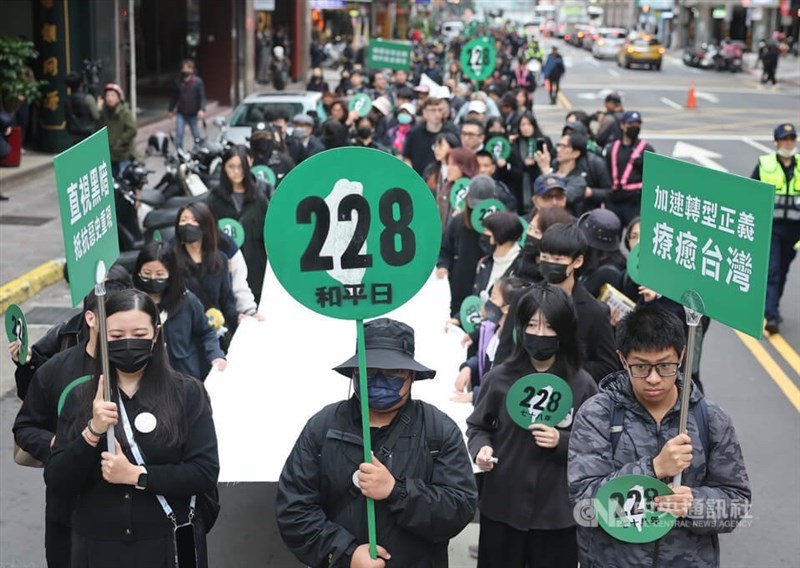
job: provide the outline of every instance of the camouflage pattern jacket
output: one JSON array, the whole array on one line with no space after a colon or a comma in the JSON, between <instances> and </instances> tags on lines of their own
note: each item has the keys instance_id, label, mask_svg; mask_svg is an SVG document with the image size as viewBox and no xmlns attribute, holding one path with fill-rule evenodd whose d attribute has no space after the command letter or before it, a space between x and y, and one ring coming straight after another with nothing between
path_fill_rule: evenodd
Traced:
<instances>
[{"instance_id":1,"label":"camouflage pattern jacket","mask_svg":"<svg viewBox=\"0 0 800 568\"><path fill-rule=\"evenodd\" d=\"M666 442L678 434L680 400L658 425L633 394L627 372L621 371L605 377L600 384L600 392L584 404L578 412L573 426L568 455L568 479L570 496L578 522L578 539L581 568L605 568L673 566L707 568L720 566L718 534L732 531L749 511L751 490L740 446L730 417L719 406L707 399L709 449L703 449L693 411L688 415L688 432L694 444L692 463L683 473L682 484L692 487L694 501L688 516L678 519L675 527L665 536L655 542L644 544L630 544L613 539L594 523L578 520L605 481L630 474L654 476L652 461ZM610 436L610 415L615 404L624 412L623 430L613 454ZM690 404L695 404L704 396L693 383Z\"/></svg>"}]
</instances>

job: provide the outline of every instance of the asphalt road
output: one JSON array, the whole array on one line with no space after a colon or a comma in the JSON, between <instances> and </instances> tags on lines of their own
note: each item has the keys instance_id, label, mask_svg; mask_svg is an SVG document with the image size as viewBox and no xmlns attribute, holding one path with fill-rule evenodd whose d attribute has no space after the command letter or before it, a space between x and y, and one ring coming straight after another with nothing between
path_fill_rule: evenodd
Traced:
<instances>
[{"instance_id":1,"label":"asphalt road","mask_svg":"<svg viewBox=\"0 0 800 568\"><path fill-rule=\"evenodd\" d=\"M707 394L732 415L743 449L755 497L750 521L731 535L721 536L722 566L740 568L797 566L800 555L800 495L795 488L800 467L800 356L800 261L793 264L782 305L786 321L782 328L783 344L777 338L747 343L735 331L714 322L705 341L701 370ZM619 69L613 61L594 61L588 52L564 47L569 72L561 85L566 98L558 107L546 104L542 88L537 93L537 115L547 135L558 134L568 105L591 112L600 108L606 90L621 90L626 108L644 113L643 137L650 139L658 152L673 156L678 141L694 146L683 159L692 161L711 160L715 167L749 177L759 155L771 147L771 130L782 121L799 122L800 97L796 84L780 86L776 91L758 89L753 76L687 69L679 61L667 58L661 72ZM13 394L12 366L5 355L0 360L0 432L0 493L0 568L44 566L43 545L43 484L40 470L18 467L11 461L11 425L19 404ZM3 215L35 215L51 219L38 227L0 226L0 273L4 282L17 275L13 270L22 263L34 265L63 254L52 173L43 174L7 192L12 200L0 206ZM70 299L63 281L23 304L26 314L37 307L67 307ZM471 525L451 545L451 567L474 567L466 553L466 545L477 542L477 525ZM695 86L699 109L677 109L685 103L690 83ZM46 323L31 326L33 335L45 331ZM778 69L788 70L795 61Z\"/></svg>"}]
</instances>

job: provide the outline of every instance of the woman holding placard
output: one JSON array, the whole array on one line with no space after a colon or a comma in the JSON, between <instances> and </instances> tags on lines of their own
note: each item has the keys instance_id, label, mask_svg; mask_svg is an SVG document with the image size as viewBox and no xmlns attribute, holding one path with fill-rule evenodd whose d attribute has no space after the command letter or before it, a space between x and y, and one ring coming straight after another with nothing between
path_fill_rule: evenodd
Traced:
<instances>
[{"instance_id":1,"label":"woman holding placard","mask_svg":"<svg viewBox=\"0 0 800 568\"><path fill-rule=\"evenodd\" d=\"M175 568L176 553L182 566L207 567L205 533L214 520L207 493L214 491L220 470L215 429L207 394L200 383L171 369L156 305L146 293L136 290L125 290L111 295L106 303L108 347L112 378L111 401L104 401L105 382L99 374L70 393L59 420L55 444L44 473L46 483L57 492L78 497L72 517L72 568L99 568L109 566L121 568ZM116 453L107 453L106 431L115 424ZM197 563L185 563L189 558Z\"/></svg>"},{"instance_id":2,"label":"woman holding placard","mask_svg":"<svg viewBox=\"0 0 800 568\"><path fill-rule=\"evenodd\" d=\"M553 568L578 566L574 519L567 491L567 451L573 415L583 402L598 391L590 375L581 369L581 359L577 333L577 317L570 296L558 288L543 284L536 285L522 296L517 305L515 329L518 339L512 358L491 370L484 378L481 395L472 414L467 421L470 454L485 475L479 507L481 512L478 568L543 566Z\"/></svg>"},{"instance_id":3,"label":"woman holding placard","mask_svg":"<svg viewBox=\"0 0 800 568\"><path fill-rule=\"evenodd\" d=\"M515 126L515 133L516 137L512 142L512 150L508 160L509 166L509 180L508 184L514 193L520 206L521 213L528 213L532 208L533 185L535 180L542 172L536 161L536 152L546 147L550 155L555 155L555 151L550 141L541 130L532 112L525 111L520 116Z\"/></svg>"}]
</instances>

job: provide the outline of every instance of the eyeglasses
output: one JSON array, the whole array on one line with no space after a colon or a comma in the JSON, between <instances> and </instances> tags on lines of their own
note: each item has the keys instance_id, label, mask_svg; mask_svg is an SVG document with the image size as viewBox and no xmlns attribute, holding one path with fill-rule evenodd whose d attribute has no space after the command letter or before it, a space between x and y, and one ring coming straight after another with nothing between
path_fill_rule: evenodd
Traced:
<instances>
[{"instance_id":1,"label":"eyeglasses","mask_svg":"<svg viewBox=\"0 0 800 568\"><path fill-rule=\"evenodd\" d=\"M481 136L481 133L470 132L466 132L462 131L461 134L462 137L477 137Z\"/></svg>"},{"instance_id":2,"label":"eyeglasses","mask_svg":"<svg viewBox=\"0 0 800 568\"><path fill-rule=\"evenodd\" d=\"M679 362L662 363L652 364L632 364L626 361L630 375L634 378L648 378L651 374L654 367L657 373L661 377L672 377L677 375L680 364Z\"/></svg>"},{"instance_id":3,"label":"eyeglasses","mask_svg":"<svg viewBox=\"0 0 800 568\"><path fill-rule=\"evenodd\" d=\"M556 149L567 148L567 149L571 149L571 146L567 145L569 144L565 144L558 142L560 143L555 144Z\"/></svg>"}]
</instances>

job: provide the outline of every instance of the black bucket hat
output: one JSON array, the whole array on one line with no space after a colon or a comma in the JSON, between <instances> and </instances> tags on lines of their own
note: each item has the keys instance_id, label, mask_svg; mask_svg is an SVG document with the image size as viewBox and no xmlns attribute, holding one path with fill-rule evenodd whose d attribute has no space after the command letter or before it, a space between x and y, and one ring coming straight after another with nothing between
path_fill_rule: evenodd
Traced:
<instances>
[{"instance_id":1,"label":"black bucket hat","mask_svg":"<svg viewBox=\"0 0 800 568\"><path fill-rule=\"evenodd\" d=\"M618 216L608 209L601 208L593 210L582 215L579 219L577 225L584 235L591 247L608 252L612 252L619 249L621 228L621 223Z\"/></svg>"},{"instance_id":2,"label":"black bucket hat","mask_svg":"<svg viewBox=\"0 0 800 568\"><path fill-rule=\"evenodd\" d=\"M366 364L368 368L411 370L415 372L417 380L430 379L435 376L436 371L425 367L414 359L415 342L413 329L404 323L387 318L380 318L364 323ZM358 355L356 354L338 366L333 369L346 377L352 377L353 370L358 367Z\"/></svg>"}]
</instances>

